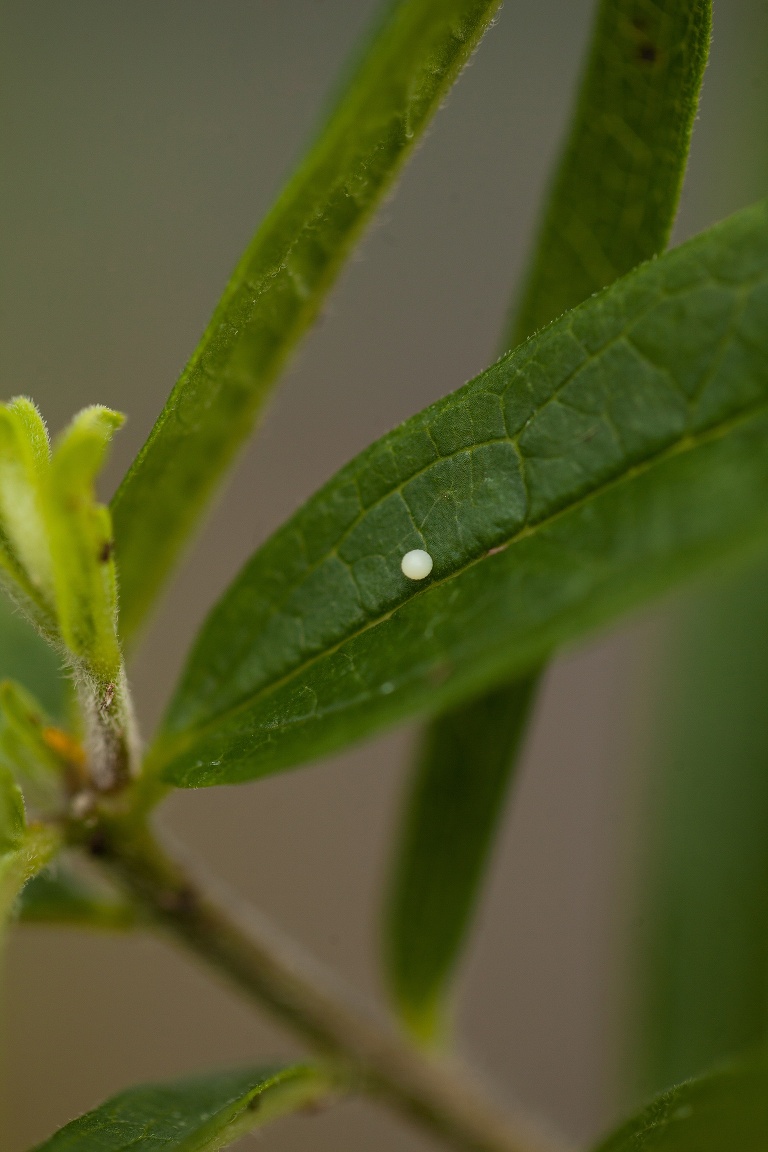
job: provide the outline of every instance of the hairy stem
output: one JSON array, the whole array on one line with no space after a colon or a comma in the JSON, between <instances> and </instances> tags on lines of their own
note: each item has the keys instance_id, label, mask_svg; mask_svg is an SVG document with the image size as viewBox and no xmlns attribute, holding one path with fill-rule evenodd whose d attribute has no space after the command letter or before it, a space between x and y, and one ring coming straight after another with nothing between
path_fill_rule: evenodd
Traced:
<instances>
[{"instance_id":1,"label":"hairy stem","mask_svg":"<svg viewBox=\"0 0 768 1152\"><path fill-rule=\"evenodd\" d=\"M85 834L82 824L73 831L73 838L107 867L157 925L223 975L249 997L263 1005L338 1068L353 1088L377 1097L464 1152L564 1152L564 1144L520 1115L501 1115L463 1071L417 1050L404 1038L360 1008L336 983L268 926L250 919L247 929L226 907L210 898L158 844L146 827L106 818Z\"/></svg>"}]
</instances>

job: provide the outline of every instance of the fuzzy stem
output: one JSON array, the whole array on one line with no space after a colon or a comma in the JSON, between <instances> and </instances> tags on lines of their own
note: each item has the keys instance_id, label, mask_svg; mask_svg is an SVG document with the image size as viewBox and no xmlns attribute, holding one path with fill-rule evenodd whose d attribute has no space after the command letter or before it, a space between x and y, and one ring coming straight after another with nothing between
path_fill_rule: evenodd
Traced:
<instances>
[{"instance_id":1,"label":"fuzzy stem","mask_svg":"<svg viewBox=\"0 0 768 1152\"><path fill-rule=\"evenodd\" d=\"M137 758L137 743L131 698L122 662L114 679L96 676L88 670L84 671L77 666L72 667L80 711L84 722L88 773L91 784L97 793L114 793L126 787L132 779Z\"/></svg>"},{"instance_id":2,"label":"fuzzy stem","mask_svg":"<svg viewBox=\"0 0 768 1152\"><path fill-rule=\"evenodd\" d=\"M465 1072L417 1049L388 1026L371 1017L311 961L269 927L251 919L247 931L229 911L212 900L161 848L145 826L106 818L84 837L82 824L72 835L110 870L154 923L224 976L250 998L262 1004L337 1067L352 1086L382 1100L464 1152L565 1152L565 1145L521 1116L502 1115L470 1081Z\"/></svg>"}]
</instances>

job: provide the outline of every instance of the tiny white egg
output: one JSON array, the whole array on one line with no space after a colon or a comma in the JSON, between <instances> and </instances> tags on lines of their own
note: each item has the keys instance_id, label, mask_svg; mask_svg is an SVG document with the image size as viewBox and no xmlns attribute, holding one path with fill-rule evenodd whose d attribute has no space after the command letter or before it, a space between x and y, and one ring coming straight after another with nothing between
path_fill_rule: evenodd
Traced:
<instances>
[{"instance_id":1,"label":"tiny white egg","mask_svg":"<svg viewBox=\"0 0 768 1152\"><path fill-rule=\"evenodd\" d=\"M404 555L401 562L401 568L404 575L409 579L416 581L424 580L431 572L433 567L433 560L429 553L421 549L414 549Z\"/></svg>"}]
</instances>

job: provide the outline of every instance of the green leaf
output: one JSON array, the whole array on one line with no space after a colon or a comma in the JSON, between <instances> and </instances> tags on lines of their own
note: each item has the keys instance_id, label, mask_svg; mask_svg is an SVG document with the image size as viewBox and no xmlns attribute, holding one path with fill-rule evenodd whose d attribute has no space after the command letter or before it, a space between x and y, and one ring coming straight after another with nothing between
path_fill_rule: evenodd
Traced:
<instances>
[{"instance_id":1,"label":"green leaf","mask_svg":"<svg viewBox=\"0 0 768 1152\"><path fill-rule=\"evenodd\" d=\"M27 883L20 896L17 912L20 922L31 924L52 924L82 928L117 931L133 929L140 921L134 905L106 891L102 885L87 881L58 862L55 868L41 872Z\"/></svg>"},{"instance_id":2,"label":"green leaf","mask_svg":"<svg viewBox=\"0 0 768 1152\"><path fill-rule=\"evenodd\" d=\"M394 4L346 87L325 128L258 231L238 265L204 335L113 502L121 593L121 631L130 637L146 614L177 554L198 521L214 489L243 441L249 436L270 387L294 344L314 319L347 254L392 183L493 16L500 0L402 0Z\"/></svg>"},{"instance_id":3,"label":"green leaf","mask_svg":"<svg viewBox=\"0 0 768 1152\"><path fill-rule=\"evenodd\" d=\"M43 491L47 477L50 451L45 426L32 402L21 396L0 407L0 575L6 591L47 638L54 639L56 635L52 562L43 505Z\"/></svg>"},{"instance_id":4,"label":"green leaf","mask_svg":"<svg viewBox=\"0 0 768 1152\"><path fill-rule=\"evenodd\" d=\"M768 1000L768 736L764 707L768 694L768 563L763 559L728 582L700 587L679 606L665 631L651 732L647 845L649 854L641 914L647 944L640 981L644 1084L656 1089L700 1072L732 1052L768 1039L765 1005Z\"/></svg>"},{"instance_id":5,"label":"green leaf","mask_svg":"<svg viewBox=\"0 0 768 1152\"><path fill-rule=\"evenodd\" d=\"M0 405L0 567L6 589L50 642L65 649L72 660L86 663L89 673L106 682L118 679L121 663L116 627L116 584L110 512L95 500L94 483L114 431L121 425L124 417L98 405L81 411L58 439L52 454L45 426L33 403L19 397L7 405Z\"/></svg>"},{"instance_id":6,"label":"green leaf","mask_svg":"<svg viewBox=\"0 0 768 1152\"><path fill-rule=\"evenodd\" d=\"M413 418L354 459L257 552L209 617L198 639L152 755L152 765L168 780L187 787L251 779L327 753L406 716L443 709L494 683L537 666L556 648L655 594L702 565L763 534L768 526L768 203L738 214L692 242L638 270L556 322L464 387ZM423 585L407 581L400 571L401 555L417 546L434 556L434 573Z\"/></svg>"},{"instance_id":7,"label":"green leaf","mask_svg":"<svg viewBox=\"0 0 768 1152\"><path fill-rule=\"evenodd\" d=\"M63 716L65 709L65 681L59 660L48 644L43 641L23 615L17 611L5 597L0 596L0 678L11 678L33 689L48 713L58 719Z\"/></svg>"},{"instance_id":8,"label":"green leaf","mask_svg":"<svg viewBox=\"0 0 768 1152\"><path fill-rule=\"evenodd\" d=\"M660 1096L635 1117L597 1147L596 1152L763 1152L768 1146L768 1060L763 1053L731 1064L714 1074L681 1084Z\"/></svg>"},{"instance_id":9,"label":"green leaf","mask_svg":"<svg viewBox=\"0 0 768 1152\"><path fill-rule=\"evenodd\" d=\"M523 297L510 328L510 344L515 344L667 246L683 180L711 33L711 0L662 0L638 5L637 0L602 0L574 118L545 209Z\"/></svg>"},{"instance_id":10,"label":"green leaf","mask_svg":"<svg viewBox=\"0 0 768 1152\"><path fill-rule=\"evenodd\" d=\"M17 898L25 884L45 866L60 847L60 836L56 830L40 825L27 825L23 798L20 790L8 772L0 766L0 944L2 939L4 925L13 910Z\"/></svg>"},{"instance_id":11,"label":"green leaf","mask_svg":"<svg viewBox=\"0 0 768 1152\"><path fill-rule=\"evenodd\" d=\"M666 0L640 10L635 0L605 0L600 4L576 110L549 199L519 312L509 326L505 347L515 344L665 247L674 220L707 53L711 20L710 0ZM515 763L524 717L540 676L537 672L435 719L428 734L407 816L408 825L395 864L396 877L387 934L388 975L403 1018L420 1039L428 1039L440 1029L439 1005L470 921L471 903L479 890L482 869Z\"/></svg>"},{"instance_id":12,"label":"green leaf","mask_svg":"<svg viewBox=\"0 0 768 1152\"><path fill-rule=\"evenodd\" d=\"M93 406L80 411L57 441L51 460L45 491L46 526L52 555L58 620L62 638L72 654L84 660L97 676L105 681L118 679L122 656L117 637L117 595L110 512L95 497L94 482L103 464L110 440L125 418L121 415L101 406Z\"/></svg>"},{"instance_id":13,"label":"green leaf","mask_svg":"<svg viewBox=\"0 0 768 1152\"><path fill-rule=\"evenodd\" d=\"M507 685L446 713L428 730L406 808L402 840L399 846L387 926L387 972L401 1015L418 1038L430 1041L438 1033L443 995L470 922L509 780L511 764L524 727L534 685L524 680L513 697Z\"/></svg>"},{"instance_id":14,"label":"green leaf","mask_svg":"<svg viewBox=\"0 0 768 1152\"><path fill-rule=\"evenodd\" d=\"M313 1103L330 1089L327 1077L309 1066L299 1065L285 1068L260 1068L225 1072L166 1084L141 1086L127 1090L66 1126L34 1150L38 1152L211 1152L218 1152L246 1133L281 1115Z\"/></svg>"},{"instance_id":15,"label":"green leaf","mask_svg":"<svg viewBox=\"0 0 768 1152\"><path fill-rule=\"evenodd\" d=\"M28 798L40 808L57 807L62 797L62 782L69 765L57 747L55 736L64 736L53 727L39 704L26 690L11 681L0 681L0 765L24 786Z\"/></svg>"},{"instance_id":16,"label":"green leaf","mask_svg":"<svg viewBox=\"0 0 768 1152\"><path fill-rule=\"evenodd\" d=\"M23 797L20 789L6 768L0 768L0 856L17 849L22 842L26 831L26 817Z\"/></svg>"}]
</instances>

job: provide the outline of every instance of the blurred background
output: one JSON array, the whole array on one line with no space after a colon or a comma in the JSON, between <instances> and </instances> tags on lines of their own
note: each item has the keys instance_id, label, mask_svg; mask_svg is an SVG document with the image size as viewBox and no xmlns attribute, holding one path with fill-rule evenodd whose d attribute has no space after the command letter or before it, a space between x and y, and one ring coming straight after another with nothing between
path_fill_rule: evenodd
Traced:
<instances>
[{"instance_id":1,"label":"blurred background","mask_svg":"<svg viewBox=\"0 0 768 1152\"><path fill-rule=\"evenodd\" d=\"M593 1138L650 1088L687 1074L765 1031L768 1007L768 565L703 582L558 661L547 674L458 990L457 1023L461 1046L495 1091L541 1112L577 1142ZM376 10L375 0L0 0L0 376L3 398L22 392L35 397L54 432L82 405L99 401L128 413L106 478L105 499L139 447L206 322L233 265L317 123L335 76ZM166 599L131 673L144 735L157 721L190 641L206 610L257 544L350 456L398 422L476 374L495 356L502 320L526 261L541 197L565 127L593 11L592 0L508 0L287 374L260 429ZM134 1082L292 1055L296 1044L184 957L150 938L110 938L32 927L14 929L5 962L3 1151L21 1152L102 1098ZM204 864L372 998L382 999L377 942L382 889L415 732L406 729L318 765L252 785L176 795L162 809L165 828ZM677 234L680 240L768 191L768 3L764 0L717 2L714 43ZM427 1140L369 1105L356 1103L279 1124L258 1138L275 1152L427 1149ZM0 671L34 685L34 663L19 619L0 620Z\"/></svg>"}]
</instances>

